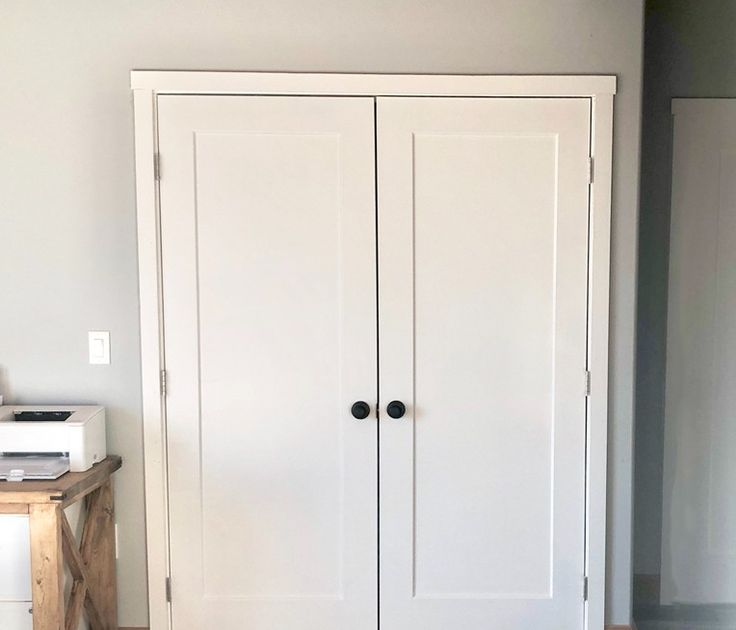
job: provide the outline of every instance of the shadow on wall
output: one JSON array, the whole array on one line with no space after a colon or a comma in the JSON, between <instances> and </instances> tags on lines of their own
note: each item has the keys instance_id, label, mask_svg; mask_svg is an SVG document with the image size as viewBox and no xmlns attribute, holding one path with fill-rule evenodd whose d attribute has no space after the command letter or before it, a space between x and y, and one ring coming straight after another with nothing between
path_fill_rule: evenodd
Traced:
<instances>
[{"instance_id":1,"label":"shadow on wall","mask_svg":"<svg viewBox=\"0 0 736 630\"><path fill-rule=\"evenodd\" d=\"M8 404L12 399L12 395L7 368L1 365L0 366L0 403L4 404Z\"/></svg>"}]
</instances>

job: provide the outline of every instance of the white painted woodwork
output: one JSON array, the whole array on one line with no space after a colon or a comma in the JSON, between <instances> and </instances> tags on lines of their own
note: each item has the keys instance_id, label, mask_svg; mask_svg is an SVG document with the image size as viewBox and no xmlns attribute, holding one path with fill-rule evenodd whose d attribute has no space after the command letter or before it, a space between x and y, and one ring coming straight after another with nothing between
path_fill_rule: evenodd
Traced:
<instances>
[{"instance_id":1,"label":"white painted woodwork","mask_svg":"<svg viewBox=\"0 0 736 630\"><path fill-rule=\"evenodd\" d=\"M165 356L168 378L167 414L173 627L177 630L244 628L255 630L374 630L376 626L377 542L377 424L374 416L358 421L350 415L351 402L362 399L374 407L376 400L376 292L373 99L366 98L321 98L161 96L158 101Z\"/></svg>"},{"instance_id":2,"label":"white painted woodwork","mask_svg":"<svg viewBox=\"0 0 736 630\"><path fill-rule=\"evenodd\" d=\"M360 101L367 105L362 111L370 110L369 117L372 119L373 98L356 100L354 97L375 96L424 96L424 97L452 96L502 97L554 97L550 102L588 104L589 148L594 156L595 178L593 184L580 186L590 198L589 214L584 228L589 239L589 257L583 267L588 268L587 321L584 321L588 331L587 363L593 373L592 386L587 400L581 400L583 410L588 412L586 458L580 461L580 468L588 475L583 502L587 511L576 519L571 511L568 522L563 523L563 527L583 528L578 523L584 523L585 535L578 535L578 543L585 550L585 572L589 575L588 604L582 605L582 577L578 563L582 552L574 553L567 560L570 566L575 565L577 575L574 601L568 596L572 589L566 589L561 597L558 588L563 582L556 581L555 562L567 559L563 556L553 555L547 567L554 593L554 602L533 600L505 601L503 592L515 579L517 585L527 576L533 590L539 583L533 583L539 577L535 573L544 562L529 562L518 566L527 573L519 579L519 575L504 580L485 567L479 567L479 563L471 564L474 573L464 577L457 568L458 551L467 551L467 545L463 548L462 541L452 541L456 545L447 547L455 555L451 557L451 570L446 579L426 563L422 566L424 582L421 583L422 588L433 584L451 595L438 605L444 611L456 606L465 610L456 618L454 613L445 627L458 627L457 622L484 622L489 611L498 620L500 607L508 611L500 614L504 627L514 628L520 623L538 627L540 621L540 612L547 605L547 610L556 615L557 606L563 606L563 600L572 601L574 620L570 627L578 627L579 620L584 618L585 628L602 628L604 614L604 584L605 584L605 517L606 489L607 396L607 373L608 373L610 210L611 210L612 113L613 113L613 93L615 92L615 77L592 76L440 76L440 75L350 75L350 74L248 73L248 72L158 72L158 71L134 71L131 75L131 84L134 87L135 127L136 127L136 182L137 182L138 228L139 228L140 293L141 293L141 349L143 367L144 430L145 429L146 507L147 507L148 560L149 569L149 607L151 616L151 628L199 628L204 610L218 627L243 627L247 621L252 628L285 627L284 623L300 629L332 627L323 623L327 616L340 627L376 627L377 574L358 557L360 553L356 553L350 559L357 560L348 569L352 575L361 575L354 582L349 580L343 582L350 586L349 593L354 599L344 599L338 604L328 596L318 601L310 595L289 597L283 600L276 596L246 594L231 597L233 588L223 596L207 596L203 582L197 582L198 576L203 573L202 530L197 528L209 517L203 515L201 502L204 495L197 488L187 487L186 480L200 479L200 461L194 454L199 452L200 443L207 448L206 432L199 433L198 421L194 416L199 412L195 409L193 413L190 403L198 396L198 366L193 365L192 357L198 351L197 340L187 334L187 331L207 325L208 318L191 314L191 307L198 299L207 294L200 285L200 296L195 295L195 287L191 286L191 275L204 269L214 274L218 271L216 260L207 260L202 269L196 269L197 262L200 262L206 252L201 249L201 234L198 243L194 242L194 231L201 228L193 223L201 221L194 208L195 180L207 175L212 185L203 187L212 193L214 187L226 184L221 191L224 195L207 195L212 207L228 208L228 196L235 198L235 206L244 202L238 197L246 185L241 182L239 190L235 175L227 170L236 168L231 162L245 157L251 167L255 163L256 173L248 181L248 191L264 200L263 208L289 193L278 189L283 182L283 170L279 173L278 156L286 154L285 164L295 166L288 171L291 177L294 173L307 177L316 173L308 165L304 171L294 163L294 152L286 148L286 143L280 144L282 138L274 137L274 146L268 146L264 151L274 159L270 166L252 158L264 152L262 146L255 146L250 154L246 146L240 146L237 140L249 141L254 138L242 138L242 136L282 136L285 124L288 134L308 136L325 132L342 134L355 140L355 152L350 152L351 161L358 160L358 154L367 150L373 158L372 120L370 132L364 135L358 132L360 126L358 112L355 115L334 117L334 112L325 115L335 121L332 126L310 108L314 103ZM267 539L263 532L269 526L268 518L272 518L274 500L279 494L266 495L267 489L262 484L246 487L246 491L253 493L240 497L236 496L237 505L227 506L223 519L236 522L229 527L226 534L233 537L229 544L218 541L217 546L238 557L242 566L249 561L247 552L257 546L246 540L252 547L239 548L246 535L243 531L252 522L242 516L256 512L267 517L263 522L256 522L255 534ZM476 171L494 165L480 145L491 138L478 138L478 142L460 142L459 145L443 147L456 154L480 154L480 163L463 172L465 165L456 165L457 185L468 184L472 189L463 193L467 199L492 195L487 184ZM247 429L255 426L255 436L268 443L266 448L255 454L264 458L263 467L275 475L282 474L280 481L286 483L294 458L285 457L279 463L287 462L287 469L278 468L273 461L281 455L276 443L278 435L268 436L268 428L256 425L249 415L244 415ZM172 341L168 321L163 318L165 309L170 320L169 304L172 295L167 289L174 279L170 275L173 270L179 278L176 294L181 306L176 316L183 316L184 320L176 325L180 327L178 343L184 344L180 348L180 356L184 359L180 366L186 368L183 372L176 366L170 345ZM183 112L171 119L175 126L181 123L180 134L172 128L175 138L174 148L180 148L178 160L174 155L177 151L165 151L165 114L172 111L175 103L191 103L189 114ZM219 135L226 151L220 155L227 164L210 164L210 169L198 169L195 177L193 166L195 166L194 144L197 144L196 166L202 163L203 157L212 157L214 147L212 141L202 145L202 140L214 140L204 136ZM361 233L361 242L350 250L357 248L363 253L362 260L370 260L375 275L376 256L365 251L376 246L370 231L375 227L373 224L355 229ZM530 128L517 135L537 137L558 133L553 122L549 124L545 112L540 119L536 115ZM214 350L222 350L233 339L236 346L239 341L231 335L227 342L223 338L228 336L228 330L220 328L203 335L199 330L202 339L216 342L211 345ZM263 259L267 259L272 252L263 252L263 243L258 241L258 234L248 233L249 240L244 243L244 250L228 257L251 261L246 246L252 244L255 250L264 254ZM376 534L375 494L379 489L375 485L373 502L362 502L364 516L373 510L373 521L370 515L366 521L369 525L362 532L373 526L374 547L365 556L371 554L374 568ZM499 605L489 609L478 588L485 588L488 593L488 582L499 578L498 591L502 597L497 598ZM227 477L226 484L231 495L237 493L237 479L254 473L254 465L242 465L242 456L236 467L244 472ZM469 453L475 457L468 457L471 471L493 470L493 464L486 464L476 454L483 446L474 446ZM266 114L258 106L248 109L242 102L265 103L269 105L288 101L296 105L289 113L285 104L283 110L269 108ZM484 124L473 129L475 118L468 123L471 132L467 136L508 135L508 129L499 134L488 134L488 128L483 128L489 121L482 117L476 119ZM237 439L241 432L232 430L232 424L228 424L229 438L224 449L247 453ZM235 570L235 590L248 591L254 589L249 576ZM168 368L169 400L160 396L159 372L164 368ZM481 594L481 597L470 596L465 601L453 599L452 588L465 579L465 594ZM173 574L173 605L166 604L164 578L170 572ZM534 490L536 480L532 474L521 478L516 470L512 482ZM162 149L162 182L157 182L152 156L160 148ZM271 586L282 576L276 575L285 565L265 568L266 584ZM262 391L267 393L274 385L268 381L268 373L247 374L255 383L266 384ZM370 198L371 212L375 210L372 192L358 193L358 177L355 170L353 181L356 200L360 196L363 200ZM431 524L421 532L427 542L426 534L435 534L442 537L446 523ZM404 607L406 590L397 590L399 607L395 611L401 614L414 612L411 605L407 608ZM370 577L374 588L370 605L360 599L360 593L368 593L367 581L361 581L362 577ZM396 300L398 317L393 324L405 320L405 295ZM371 470L374 477L377 471L377 462L370 463L370 454L363 452L363 471ZM285 308L283 313L275 307L274 330L277 326L283 327L289 308ZM315 248L319 253L316 256L327 255L324 249L335 247L323 233L316 237L326 248ZM424 232L424 236L441 233L448 222L444 219ZM370 169L370 187L377 186L381 190L383 179L374 180L372 165L365 164L356 170ZM532 185L543 175L533 172L530 182L523 182L521 177L516 178L524 194L529 194L523 187ZM310 97L291 100L286 98L257 98L250 95L305 95ZM342 213L349 212L355 226L361 223L355 207L348 209L346 203L340 209ZM466 285L483 276L487 271L470 268ZM535 378L544 380L543 370L539 371L535 368L523 378L532 383ZM446 244L438 249L448 259L459 253ZM358 388L362 391L354 396L350 396L349 404L353 399L363 398L364 385L371 381L356 376L361 382ZM482 489L483 481L471 479L465 498L475 489ZM383 431L389 431L390 423L403 422L389 419L384 412L380 425ZM442 479L443 471L431 471L427 466L424 471L431 480ZM582 374L576 375L576 394L584 392L584 379ZM405 550L406 538L398 539L392 553L399 549L398 558ZM363 295L368 303L368 293L374 292L372 323L375 328L375 284ZM447 338L447 354L458 351L451 334ZM308 464L314 463L308 453L298 452L296 464L307 460ZM227 384L204 381L203 394L212 386L214 391L219 384L223 389ZM172 205L180 210L174 215L166 211L166 200L178 201ZM479 531L472 520L460 524L470 533ZM508 99L510 101L542 104L548 99ZM479 512L489 512L489 501L485 497L479 502ZM349 265L342 264L344 288L348 285ZM565 480L555 480L553 487L549 487L550 499ZM532 461L532 473L544 473L544 465ZM588 164L586 159L578 173L587 182ZM268 237L268 221L257 225L262 228L259 238ZM395 396L387 392L380 393L384 407ZM463 231L451 224L447 234L463 236ZM555 554L564 545L550 538L551 546ZM256 571L266 562L264 556L255 556ZM442 431L424 434L434 439L436 448ZM175 530L182 524L189 532L183 539ZM305 235L313 233L308 222L299 225ZM539 157L531 145L526 150L533 161ZM253 281L257 278L252 269L246 270L245 278ZM226 103L229 114L223 116L219 106L214 103ZM238 285L231 283L227 295L231 300ZM285 580L291 584L304 575L288 575ZM391 494L391 489L383 486L382 502ZM438 279L448 285L451 274L440 275ZM327 456L335 453L330 451L329 437L324 439ZM300 337L298 347L302 349L311 342ZM170 416L177 411L184 424L179 424ZM490 103L491 99L472 99L478 108L482 102ZM258 552L268 551L271 540L260 546ZM303 151L306 161L311 162L311 148ZM233 238L228 229L223 242L232 243ZM538 436L530 434L532 446L540 443ZM544 623L554 623L555 618L541 615ZM426 323L440 322L441 316L427 318ZM314 112L305 116L302 104L310 103L308 110ZM284 524L276 522L275 537L283 536L278 528ZM556 513L550 512L551 522L557 528ZM381 554L392 546L381 541ZM422 602L418 597L413 603L435 605L431 600ZM563 243L564 230L557 235L557 244ZM354 325L351 332L360 332L361 321ZM326 544L324 558L335 549ZM470 234L469 242L479 244L475 234ZM262 356L267 354L262 349L269 344L263 339L260 351ZM509 267L509 275L513 274L512 261L503 261ZM247 446L257 451L257 441L251 441ZM198 260L193 260L195 245L199 247ZM425 624L431 629L442 617ZM298 184L298 178L293 177L285 185ZM520 244L528 246L530 244L516 234ZM401 494L407 489L401 484L395 489ZM279 260L280 268L288 267L288 261ZM537 314L530 314L531 320L544 319ZM312 258L313 251L297 250ZM376 439L375 429L364 432ZM237 375L221 375L237 382ZM225 498L217 497L218 505L225 505ZM434 344L435 354L441 354L439 344ZM534 525L536 531L544 531L544 525ZM397 531L404 527L404 522L396 522ZM268 122L282 130L274 133ZM269 215L269 221L276 222L281 218ZM483 263L485 251L480 252L478 260ZM506 433L514 437L510 426L505 427ZM359 451L358 440L349 443ZM309 437L310 444L320 439L311 435ZM354 551L360 546L352 536ZM350 187L351 182L343 181L343 189ZM467 390L466 384L459 383L459 390ZM386 340L382 339L382 352L386 351ZM432 350L432 344L422 346L423 350ZM318 499L316 495L306 495L307 500ZM539 145L539 151L544 154L544 141ZM294 375L293 371L286 374L286 382ZM475 301L480 306L487 306L482 299ZM225 173L213 173L218 167L225 170ZM376 372L375 355L373 355L373 374ZM177 403L176 396L189 396L187 401L184 397ZM442 158L432 168L442 167ZM519 168L528 175L528 165ZM203 206L197 198L197 213ZM534 402L524 401L524 406L534 406ZM445 481L453 481L452 475L445 475ZM333 615L329 610L335 610L336 605L341 610ZM412 238L407 239L408 248L412 248ZM356 466L354 480L360 481ZM381 252L382 261L391 257ZM524 509L524 501L519 502L519 511ZM340 96L343 98L321 98L321 96ZM558 295L554 304L563 304ZM210 149L209 153L199 151L202 147ZM238 518L228 518L227 510ZM383 276L386 269L384 261L381 266ZM217 251L228 251L219 244ZM439 102L455 101L456 99L441 99ZM227 261L220 263L221 268L230 264ZM226 269L224 273L233 275L232 269ZM175 231L168 233L173 221ZM282 221L278 228L289 227ZM346 263L345 253L341 256L341 262ZM297 565L302 558L291 559ZM268 191L277 190L276 198ZM218 313L226 320L228 313ZM508 340L508 345L513 346L513 337ZM238 380L240 387L248 380ZM351 617L351 610L361 617ZM425 293L431 302L432 292ZM556 329L555 336L562 338L560 332ZM360 619L360 625L356 626L353 620ZM458 385L458 379L452 381L453 387ZM307 545L304 539L295 543ZM405 623L394 614L399 624ZM501 496L509 490L501 488ZM426 615L422 612L422 622L426 621ZM351 285L351 292L360 289ZM470 399L470 408L477 402ZM540 416L542 429L545 418ZM196 189L196 195L201 196L201 190ZM233 216L233 210L223 214ZM396 271L400 277L406 271ZM328 352L322 346L318 352ZM374 395L377 384L372 383ZM226 404L234 404L232 399L226 401ZM382 287L381 297L387 294ZM183 189L175 190L183 182ZM209 296L217 298L213 290ZM348 421L341 428L351 426ZM253 323L253 318L242 321ZM382 561L383 568L387 566L386 560ZM495 164L504 173L500 163ZM239 179L244 171L236 173ZM388 466L385 473L392 474ZM409 414L413 411L412 405L409 406ZM398 510L401 519L405 514ZM366 487L371 482L363 480ZM196 105L197 101L208 106ZM237 299L236 306L243 306ZM582 606L584 617L579 614ZM351 299L359 299L354 293ZM235 97L249 95L244 99ZM472 380L467 384L472 389ZM315 581L310 580L310 589ZM465 256L465 252L459 252L460 256ZM199 539L199 550L195 548ZM195 560L189 564L187 558ZM293 260L293 267L299 267ZM250 478L244 480L250 485ZM480 532L481 539L486 533ZM405 568L399 567L400 574ZM278 112L283 111L283 119ZM351 128L355 133L347 133ZM242 424L234 425L242 429ZM398 216L401 223L401 210ZM531 278L532 286L536 279ZM308 570L321 570L310 567ZM407 630L414 626L406 625ZM262 286L256 292L264 290ZM385 441L382 447L385 453ZM567 618L561 622L567 624ZM488 226L488 221L481 227ZM384 310L387 303L382 303ZM587 97L587 98L570 98L570 97ZM373 339L375 353L375 337Z\"/></svg>"},{"instance_id":3,"label":"white painted woodwork","mask_svg":"<svg viewBox=\"0 0 736 630\"><path fill-rule=\"evenodd\" d=\"M407 402L408 415L396 420L380 415L380 613L382 630L429 630L462 629L550 630L583 628L586 411L585 397L588 228L588 161L590 142L590 99L441 99L379 98L377 103L379 208L379 383L382 409L393 398Z\"/></svg>"},{"instance_id":4,"label":"white painted woodwork","mask_svg":"<svg viewBox=\"0 0 736 630\"><path fill-rule=\"evenodd\" d=\"M588 96L616 93L618 77L611 75L479 75L327 73L282 72L192 71L132 70L131 75L131 87L135 90L153 90L166 93L194 93L274 95L427 96L505 96L509 97L528 96L533 97L556 96Z\"/></svg>"},{"instance_id":5,"label":"white painted woodwork","mask_svg":"<svg viewBox=\"0 0 736 630\"><path fill-rule=\"evenodd\" d=\"M588 598L586 608L586 629L600 629L604 624L606 609L607 570L606 565L606 518L607 496L606 489L608 453L608 402L609 328L609 303L611 276L611 186L613 151L613 127L614 99L612 94L599 94L592 99L591 123L591 154L593 158L594 180L590 187L588 334L588 361L591 387L587 402L588 421L587 426L586 504L586 571L588 578Z\"/></svg>"},{"instance_id":6,"label":"white painted woodwork","mask_svg":"<svg viewBox=\"0 0 736 630\"><path fill-rule=\"evenodd\" d=\"M150 91L134 91L136 187L141 345L141 368L145 492L147 577L149 620L149 628L166 630L170 629L170 612L166 597L166 577L169 573L168 473L164 408L160 385L160 374L163 367L163 335L161 279L160 224L158 187L155 178L153 157L157 148L156 115L156 98Z\"/></svg>"},{"instance_id":7,"label":"white painted woodwork","mask_svg":"<svg viewBox=\"0 0 736 630\"><path fill-rule=\"evenodd\" d=\"M676 99L673 104L674 128L666 394L661 603L688 603L711 604L736 602L736 343L736 99Z\"/></svg>"}]
</instances>

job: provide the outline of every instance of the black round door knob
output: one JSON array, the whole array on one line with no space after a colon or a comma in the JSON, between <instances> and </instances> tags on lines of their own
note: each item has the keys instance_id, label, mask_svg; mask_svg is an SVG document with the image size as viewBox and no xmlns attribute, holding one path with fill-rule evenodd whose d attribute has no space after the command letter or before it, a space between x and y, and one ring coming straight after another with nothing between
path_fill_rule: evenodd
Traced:
<instances>
[{"instance_id":1,"label":"black round door knob","mask_svg":"<svg viewBox=\"0 0 736 630\"><path fill-rule=\"evenodd\" d=\"M388 414L391 418L397 419L403 417L406 411L405 405L400 401L395 400L388 404L386 410Z\"/></svg>"},{"instance_id":2,"label":"black round door knob","mask_svg":"<svg viewBox=\"0 0 736 630\"><path fill-rule=\"evenodd\" d=\"M358 401L353 404L351 408L351 412L354 418L359 419L364 419L368 417L370 413L370 406L366 402L362 401Z\"/></svg>"}]
</instances>

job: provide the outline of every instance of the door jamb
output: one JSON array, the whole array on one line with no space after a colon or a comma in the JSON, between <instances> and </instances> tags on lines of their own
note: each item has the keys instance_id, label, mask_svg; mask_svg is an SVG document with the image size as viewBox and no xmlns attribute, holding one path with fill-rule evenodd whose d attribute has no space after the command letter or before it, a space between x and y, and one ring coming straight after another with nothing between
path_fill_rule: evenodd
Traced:
<instances>
[{"instance_id":1,"label":"door jamb","mask_svg":"<svg viewBox=\"0 0 736 630\"><path fill-rule=\"evenodd\" d=\"M588 597L585 607L585 630L601 630L604 626L606 541L606 502L609 342L610 247L613 128L613 99L616 89L616 76L424 75L328 74L164 71L131 71L134 109L136 193L138 240L146 522L150 630L169 630L172 624L167 594L169 571L169 544L166 415L162 376L165 369L162 302L159 194L155 157L158 153L157 134L157 95L162 94L205 94L341 96L589 97L591 101L591 153L596 171L590 187L588 298L588 369L592 376L587 404L586 511L586 571L588 579Z\"/></svg>"}]
</instances>

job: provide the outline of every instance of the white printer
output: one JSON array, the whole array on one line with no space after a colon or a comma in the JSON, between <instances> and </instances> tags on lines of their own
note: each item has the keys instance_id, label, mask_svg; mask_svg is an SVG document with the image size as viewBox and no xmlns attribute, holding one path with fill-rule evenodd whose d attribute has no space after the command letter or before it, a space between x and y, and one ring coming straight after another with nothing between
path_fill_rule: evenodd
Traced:
<instances>
[{"instance_id":1,"label":"white printer","mask_svg":"<svg viewBox=\"0 0 736 630\"><path fill-rule=\"evenodd\" d=\"M106 457L105 409L99 406L1 406L0 411L0 460L26 458L26 461L38 456L55 457L64 460L68 458L68 469L75 473L87 470Z\"/></svg>"}]
</instances>

